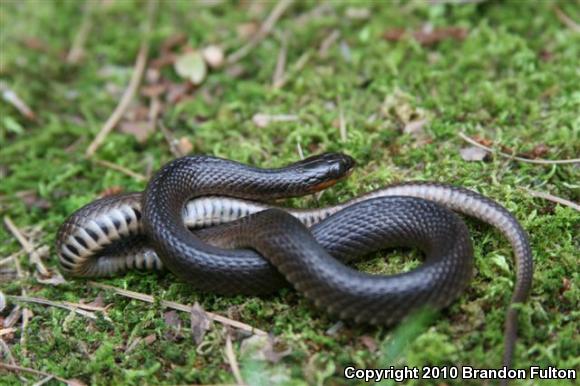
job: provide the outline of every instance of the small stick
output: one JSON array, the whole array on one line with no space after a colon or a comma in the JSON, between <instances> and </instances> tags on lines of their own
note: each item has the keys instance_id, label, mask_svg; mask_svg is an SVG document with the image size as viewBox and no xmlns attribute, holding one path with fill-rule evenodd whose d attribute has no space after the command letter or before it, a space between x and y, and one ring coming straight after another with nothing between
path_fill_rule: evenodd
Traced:
<instances>
[{"instance_id":1,"label":"small stick","mask_svg":"<svg viewBox=\"0 0 580 386\"><path fill-rule=\"evenodd\" d=\"M287 35L283 33L281 41L282 44L279 52L275 69L273 76L272 83L272 88L278 88L280 83L285 77L285 70L287 54Z\"/></svg>"},{"instance_id":2,"label":"small stick","mask_svg":"<svg viewBox=\"0 0 580 386\"><path fill-rule=\"evenodd\" d=\"M50 376L59 381L67 384L68 385L78 385L78 382L73 382L75 381L65 379L52 374L37 370L30 368L23 367L15 365L9 365L4 363L0 363L0 367L10 371L19 372L25 372L46 377Z\"/></svg>"},{"instance_id":3,"label":"small stick","mask_svg":"<svg viewBox=\"0 0 580 386\"><path fill-rule=\"evenodd\" d=\"M80 309L81 305L77 305L73 303L52 301L47 299L39 298L24 296L16 296L12 295L7 297L17 301L40 304L60 308L62 308L86 317L90 319L97 320L97 316L90 312ZM112 323L111 319L104 315L104 319Z\"/></svg>"},{"instance_id":4,"label":"small stick","mask_svg":"<svg viewBox=\"0 0 580 386\"><path fill-rule=\"evenodd\" d=\"M78 32L75 37L66 58L66 62L70 64L77 64L83 56L84 52L84 48L87 38L92 27L92 21L93 1L86 1L83 7L83 13L81 25Z\"/></svg>"},{"instance_id":5,"label":"small stick","mask_svg":"<svg viewBox=\"0 0 580 386\"><path fill-rule=\"evenodd\" d=\"M225 353L231 369L235 379L238 385L246 385L241 374L240 370L233 348L231 339L231 335L228 331L226 338Z\"/></svg>"},{"instance_id":6,"label":"small stick","mask_svg":"<svg viewBox=\"0 0 580 386\"><path fill-rule=\"evenodd\" d=\"M92 161L98 165L117 171L127 175L139 181L146 181L147 179L145 176L139 173L133 171L124 167L108 161L97 159L93 159Z\"/></svg>"},{"instance_id":7,"label":"small stick","mask_svg":"<svg viewBox=\"0 0 580 386\"><path fill-rule=\"evenodd\" d=\"M9 346L6 343L3 339L0 339L0 345L2 349L1 351L5 352L6 354L7 359L10 361L10 364L15 365L16 365L16 363L13 356Z\"/></svg>"},{"instance_id":8,"label":"small stick","mask_svg":"<svg viewBox=\"0 0 580 386\"><path fill-rule=\"evenodd\" d=\"M305 52L296 62L293 67L291 71L291 75L293 75L299 73L304 67L307 63L310 58L310 52ZM284 75L278 82L275 86L277 88L281 88L287 83L290 78L290 77L287 72Z\"/></svg>"},{"instance_id":9,"label":"small stick","mask_svg":"<svg viewBox=\"0 0 580 386\"><path fill-rule=\"evenodd\" d=\"M7 84L3 82L0 82L0 92L2 93L2 97L6 102L10 104L14 107L24 116L30 120L35 121L36 119L36 114L31 109L13 90L9 88Z\"/></svg>"},{"instance_id":10,"label":"small stick","mask_svg":"<svg viewBox=\"0 0 580 386\"><path fill-rule=\"evenodd\" d=\"M344 115L344 112L340 98L338 99L339 117L339 127L340 137L342 142L346 142L348 138L347 137L347 132L346 123Z\"/></svg>"},{"instance_id":11,"label":"small stick","mask_svg":"<svg viewBox=\"0 0 580 386\"><path fill-rule=\"evenodd\" d=\"M91 281L87 283L93 287L103 289L111 290L120 295L130 298L139 300L150 303L156 302L153 296L137 292L126 290L116 287ZM216 322L234 327L258 335L268 335L265 331L253 327L247 324L234 320L225 317L217 314L205 311L206 315L211 319ZM160 304L165 307L189 313L191 312L191 306L178 303L177 302L161 300Z\"/></svg>"},{"instance_id":12,"label":"small stick","mask_svg":"<svg viewBox=\"0 0 580 386\"><path fill-rule=\"evenodd\" d=\"M305 159L303 151L301 144L299 140L297 140L297 151L300 159L303 160Z\"/></svg>"},{"instance_id":13,"label":"small stick","mask_svg":"<svg viewBox=\"0 0 580 386\"><path fill-rule=\"evenodd\" d=\"M134 69L128 86L123 94L119 103L116 108L87 149L85 155L88 158L92 157L96 151L102 144L107 136L118 123L125 113L135 95L142 78L146 66L149 49L149 39L153 21L153 17L156 6L156 0L149 0L148 5L148 15L141 44L136 60Z\"/></svg>"},{"instance_id":14,"label":"small stick","mask_svg":"<svg viewBox=\"0 0 580 386\"><path fill-rule=\"evenodd\" d=\"M261 25L259 30L253 38L245 45L227 57L227 62L231 64L235 63L246 56L264 39L268 36L275 24L291 4L292 4L293 0L282 0L277 3L265 21Z\"/></svg>"},{"instance_id":15,"label":"small stick","mask_svg":"<svg viewBox=\"0 0 580 386\"><path fill-rule=\"evenodd\" d=\"M53 375L50 375L33 384L32 386L41 386L45 384L51 380L55 378L54 377Z\"/></svg>"},{"instance_id":16,"label":"small stick","mask_svg":"<svg viewBox=\"0 0 580 386\"><path fill-rule=\"evenodd\" d=\"M330 48L339 38L340 34L339 30L335 29L322 41L318 52L319 56L323 58L327 56Z\"/></svg>"},{"instance_id":17,"label":"small stick","mask_svg":"<svg viewBox=\"0 0 580 386\"><path fill-rule=\"evenodd\" d=\"M181 153L181 152L177 145L178 143L177 139L174 136L170 130L166 127L161 119L158 120L158 125L160 129L163 134L165 139L169 146L170 151L173 155L177 157L181 157L185 155Z\"/></svg>"},{"instance_id":18,"label":"small stick","mask_svg":"<svg viewBox=\"0 0 580 386\"><path fill-rule=\"evenodd\" d=\"M523 187L521 188L534 197L539 198L545 199L562 205L567 206L575 210L580 212L580 206L576 203L566 199L547 193L536 191Z\"/></svg>"},{"instance_id":19,"label":"small stick","mask_svg":"<svg viewBox=\"0 0 580 386\"><path fill-rule=\"evenodd\" d=\"M41 275L45 276L49 275L49 271L47 269L44 265L39 255L36 250L33 246L26 238L22 233L18 227L13 223L9 216L5 215L4 218L4 222L7 228L18 241L26 252L29 254L31 262L34 264Z\"/></svg>"},{"instance_id":20,"label":"small stick","mask_svg":"<svg viewBox=\"0 0 580 386\"><path fill-rule=\"evenodd\" d=\"M524 162L535 164L567 164L580 163L580 158L575 159L559 160L530 159L516 156L505 153L500 151L496 151L493 149L481 144L470 137L461 132L458 135L465 141L488 152L492 153L496 153L504 157L519 161Z\"/></svg>"},{"instance_id":21,"label":"small stick","mask_svg":"<svg viewBox=\"0 0 580 386\"><path fill-rule=\"evenodd\" d=\"M556 6L554 10L559 20L575 33L580 33L580 25L558 7Z\"/></svg>"}]
</instances>

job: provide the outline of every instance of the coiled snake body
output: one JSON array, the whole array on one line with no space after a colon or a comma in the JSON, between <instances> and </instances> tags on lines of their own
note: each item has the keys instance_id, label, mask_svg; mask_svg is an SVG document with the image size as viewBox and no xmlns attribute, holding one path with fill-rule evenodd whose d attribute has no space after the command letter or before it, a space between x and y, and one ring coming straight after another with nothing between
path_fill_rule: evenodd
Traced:
<instances>
[{"instance_id":1,"label":"coiled snake body","mask_svg":"<svg viewBox=\"0 0 580 386\"><path fill-rule=\"evenodd\" d=\"M512 303L526 301L531 285L533 265L531 252L526 233L508 211L495 202L467 189L442 184L419 182L394 185L371 192L339 205L313 210L282 209L259 201L304 195L329 187L352 170L355 161L343 154L329 153L309 158L280 169L260 169L232 161L206 156L195 156L178 159L163 167L150 182L144 194L135 193L101 199L87 205L70 216L60 228L56 242L61 264L66 273L77 276L107 276L132 268L167 268L178 277L200 289L225 294L259 294L271 292L289 283L320 307L341 318L374 324L393 324L423 306L442 308L450 304L468 284L473 271L473 253L466 226L450 209L477 218L498 228L508 239L514 249L517 275ZM371 275L354 270L343 263L380 249L393 246L408 246L420 248L425 254L425 263L412 271L390 276ZM517 331L517 312L510 306L506 319L504 365L510 367Z\"/></svg>"}]
</instances>

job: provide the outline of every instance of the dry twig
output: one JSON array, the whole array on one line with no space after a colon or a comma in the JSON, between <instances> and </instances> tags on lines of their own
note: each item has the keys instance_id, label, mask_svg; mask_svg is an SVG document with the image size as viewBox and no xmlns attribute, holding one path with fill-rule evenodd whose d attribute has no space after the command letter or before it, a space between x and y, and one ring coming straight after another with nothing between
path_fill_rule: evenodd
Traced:
<instances>
[{"instance_id":1,"label":"dry twig","mask_svg":"<svg viewBox=\"0 0 580 386\"><path fill-rule=\"evenodd\" d=\"M73 303L56 301L52 301L47 299L25 296L8 296L8 298L13 300L50 306L65 309L78 314L86 317L90 319L96 320L99 318L92 312L86 311L82 309L85 305ZM112 323L111 319L104 315L104 319Z\"/></svg>"},{"instance_id":2,"label":"dry twig","mask_svg":"<svg viewBox=\"0 0 580 386\"><path fill-rule=\"evenodd\" d=\"M0 82L0 91L4 100L18 110L22 115L31 120L36 120L36 114L31 109L16 93L16 92L9 88L5 82Z\"/></svg>"},{"instance_id":3,"label":"dry twig","mask_svg":"<svg viewBox=\"0 0 580 386\"><path fill-rule=\"evenodd\" d=\"M308 62L310 58L310 52L306 52L302 55L301 55L293 66L289 75L287 71L278 81L274 87L277 88L281 88L287 83L290 78L290 76L299 73L304 67Z\"/></svg>"},{"instance_id":4,"label":"dry twig","mask_svg":"<svg viewBox=\"0 0 580 386\"><path fill-rule=\"evenodd\" d=\"M119 103L116 108L87 149L85 155L87 157L92 157L96 151L102 144L107 136L118 123L125 113L133 98L141 81L146 65L149 48L149 42L150 32L152 28L153 20L157 3L156 0L149 0L148 5L148 16L145 24L143 36L140 48L137 57L135 65L128 87L123 94Z\"/></svg>"},{"instance_id":5,"label":"dry twig","mask_svg":"<svg viewBox=\"0 0 580 386\"><path fill-rule=\"evenodd\" d=\"M346 122L344 114L344 110L340 99L340 97L337 102L338 102L339 114L339 128L340 138L342 142L346 142L348 138L347 137L347 131Z\"/></svg>"},{"instance_id":6,"label":"dry twig","mask_svg":"<svg viewBox=\"0 0 580 386\"><path fill-rule=\"evenodd\" d=\"M226 336L226 340L225 353L231 369L235 379L238 385L246 385L241 374L239 366L233 348L231 338L231 334L228 332Z\"/></svg>"},{"instance_id":7,"label":"dry twig","mask_svg":"<svg viewBox=\"0 0 580 386\"><path fill-rule=\"evenodd\" d=\"M180 150L178 145L179 141L178 141L170 130L166 127L161 119L158 120L158 125L165 139L169 146L170 152L176 157L181 157L185 155Z\"/></svg>"},{"instance_id":8,"label":"dry twig","mask_svg":"<svg viewBox=\"0 0 580 386\"><path fill-rule=\"evenodd\" d=\"M227 62L231 64L235 63L249 54L261 41L267 37L279 19L288 8L292 4L293 0L282 0L277 3L267 18L262 24L256 35L245 45L227 57Z\"/></svg>"},{"instance_id":9,"label":"dry twig","mask_svg":"<svg viewBox=\"0 0 580 386\"><path fill-rule=\"evenodd\" d=\"M68 385L77 385L80 383L73 380L68 380L57 376L52 374L37 370L30 368L23 367L15 365L9 365L4 363L0 363L0 368L10 371L17 372L24 372L32 374L40 375L46 377L52 377L55 379Z\"/></svg>"},{"instance_id":10,"label":"dry twig","mask_svg":"<svg viewBox=\"0 0 580 386\"><path fill-rule=\"evenodd\" d=\"M127 175L139 181L145 181L148 179L143 175L138 173L124 167L108 161L97 159L93 159L92 161L98 165L117 171Z\"/></svg>"},{"instance_id":11,"label":"dry twig","mask_svg":"<svg viewBox=\"0 0 580 386\"><path fill-rule=\"evenodd\" d=\"M70 64L77 64L82 58L84 54L84 47L88 36L93 24L92 22L93 6L95 2L91 1L85 1L83 8L83 13L81 25L78 32L75 37L66 58L66 62Z\"/></svg>"},{"instance_id":12,"label":"dry twig","mask_svg":"<svg viewBox=\"0 0 580 386\"><path fill-rule=\"evenodd\" d=\"M253 327L247 324L234 320L225 317L217 314L206 311L207 317L216 322L227 325L258 335L268 335L265 331ZM126 297L143 301L149 303L154 303L155 301L153 296L137 292L131 291L108 285L90 281L87 283L93 287L102 289L111 290L118 294ZM192 308L190 305L186 305L171 301L162 300L160 304L165 307L185 312L189 314Z\"/></svg>"},{"instance_id":13,"label":"dry twig","mask_svg":"<svg viewBox=\"0 0 580 386\"><path fill-rule=\"evenodd\" d=\"M272 83L272 87L277 88L279 87L279 83L285 78L285 70L287 54L287 35L283 33L281 41L281 47L279 52L275 69L273 76Z\"/></svg>"},{"instance_id":14,"label":"dry twig","mask_svg":"<svg viewBox=\"0 0 580 386\"><path fill-rule=\"evenodd\" d=\"M531 159L520 157L499 151L493 149L481 144L472 138L461 132L458 135L465 141L472 145L487 151L491 153L496 153L503 157L519 161L524 162L535 164L567 164L580 163L580 158L576 159L560 160L551 160L535 159Z\"/></svg>"},{"instance_id":15,"label":"dry twig","mask_svg":"<svg viewBox=\"0 0 580 386\"><path fill-rule=\"evenodd\" d=\"M553 8L559 20L575 33L580 33L580 25L558 7L557 6Z\"/></svg>"},{"instance_id":16,"label":"dry twig","mask_svg":"<svg viewBox=\"0 0 580 386\"><path fill-rule=\"evenodd\" d=\"M35 265L40 274L44 276L48 276L49 272L43 263L40 256L37 251L34 247L27 239L16 225L12 221L9 216L4 216L4 222L7 228L18 241L26 252L29 254L31 262ZM14 259L15 261L18 259Z\"/></svg>"},{"instance_id":17,"label":"dry twig","mask_svg":"<svg viewBox=\"0 0 580 386\"><path fill-rule=\"evenodd\" d=\"M562 205L567 206L575 210L580 212L580 206L576 203L566 199L547 193L536 191L523 187L521 188L532 196L538 198L542 198Z\"/></svg>"}]
</instances>

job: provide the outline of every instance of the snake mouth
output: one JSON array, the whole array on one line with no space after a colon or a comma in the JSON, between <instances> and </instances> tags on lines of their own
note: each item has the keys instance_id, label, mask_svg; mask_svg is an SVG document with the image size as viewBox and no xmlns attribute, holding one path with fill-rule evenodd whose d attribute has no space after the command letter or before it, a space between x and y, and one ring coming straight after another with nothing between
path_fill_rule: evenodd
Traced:
<instances>
[{"instance_id":1,"label":"snake mouth","mask_svg":"<svg viewBox=\"0 0 580 386\"><path fill-rule=\"evenodd\" d=\"M319 192L326 189L347 178L352 174L353 170L352 168L351 168L342 175L336 178L327 179L319 183L312 186L308 189L310 193L314 193Z\"/></svg>"}]
</instances>

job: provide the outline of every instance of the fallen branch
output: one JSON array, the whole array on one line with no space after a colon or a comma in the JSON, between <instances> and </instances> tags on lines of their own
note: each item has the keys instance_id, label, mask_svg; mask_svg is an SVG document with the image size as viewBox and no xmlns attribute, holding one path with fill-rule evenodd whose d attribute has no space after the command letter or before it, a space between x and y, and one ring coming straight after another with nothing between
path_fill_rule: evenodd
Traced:
<instances>
[{"instance_id":1,"label":"fallen branch","mask_svg":"<svg viewBox=\"0 0 580 386\"><path fill-rule=\"evenodd\" d=\"M142 41L136 60L134 69L128 86L123 94L119 103L113 113L105 123L101 129L87 149L85 155L88 158L93 156L96 151L102 144L107 136L118 123L125 113L135 95L142 78L146 65L149 48L149 39L156 7L156 0L149 0L148 5L148 15L144 30Z\"/></svg>"},{"instance_id":2,"label":"fallen branch","mask_svg":"<svg viewBox=\"0 0 580 386\"><path fill-rule=\"evenodd\" d=\"M16 296L12 295L7 298L17 301L40 304L60 308L65 309L83 316L93 320L97 320L98 318L93 312L89 312L82 309L84 305L66 302L54 301L42 298L31 297L25 296ZM113 322L110 318L105 315L104 319L110 322Z\"/></svg>"},{"instance_id":3,"label":"fallen branch","mask_svg":"<svg viewBox=\"0 0 580 386\"><path fill-rule=\"evenodd\" d=\"M245 45L227 57L227 62L231 64L235 63L246 56L263 40L267 37L279 19L288 8L292 4L293 0L283 0L278 2L262 25L254 37Z\"/></svg>"},{"instance_id":4,"label":"fallen branch","mask_svg":"<svg viewBox=\"0 0 580 386\"><path fill-rule=\"evenodd\" d=\"M79 385L79 382L72 380L68 380L49 373L33 369L14 365L10 365L2 363L0 363L0 368L15 372L24 372L42 376L47 377L51 377L70 386L75 386Z\"/></svg>"},{"instance_id":5,"label":"fallen branch","mask_svg":"<svg viewBox=\"0 0 580 386\"><path fill-rule=\"evenodd\" d=\"M499 151L497 151L491 148L481 144L472 138L461 132L458 135L465 141L472 145L491 153L496 153L503 157L523 162L531 163L536 164L567 164L580 163L580 158L575 159L561 160L551 160L535 159L531 159L520 157Z\"/></svg>"},{"instance_id":6,"label":"fallen branch","mask_svg":"<svg viewBox=\"0 0 580 386\"><path fill-rule=\"evenodd\" d=\"M91 281L89 280L88 285L95 288L111 290L120 295L130 298L143 301L149 303L155 303L155 300L153 296L137 292L126 290L116 287ZM234 320L225 317L217 314L205 311L208 318L216 322L234 327L257 335L268 335L265 331L253 327L247 324ZM161 300L160 304L165 307L189 313L191 312L192 306L170 301Z\"/></svg>"},{"instance_id":7,"label":"fallen branch","mask_svg":"<svg viewBox=\"0 0 580 386\"><path fill-rule=\"evenodd\" d=\"M143 175L141 174L124 167L108 161L97 159L93 159L92 161L98 165L117 171L127 175L139 181L145 181L148 179Z\"/></svg>"},{"instance_id":8,"label":"fallen branch","mask_svg":"<svg viewBox=\"0 0 580 386\"><path fill-rule=\"evenodd\" d=\"M562 205L567 206L575 210L580 212L580 206L576 203L566 199L552 195L552 194L536 191L523 187L521 188L532 196L538 198L542 198Z\"/></svg>"}]
</instances>

